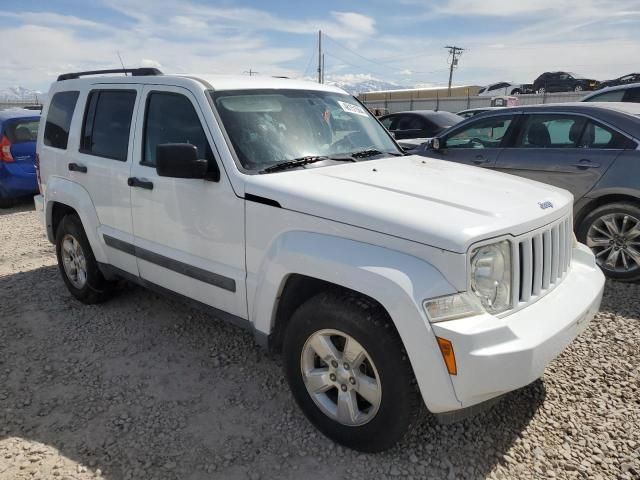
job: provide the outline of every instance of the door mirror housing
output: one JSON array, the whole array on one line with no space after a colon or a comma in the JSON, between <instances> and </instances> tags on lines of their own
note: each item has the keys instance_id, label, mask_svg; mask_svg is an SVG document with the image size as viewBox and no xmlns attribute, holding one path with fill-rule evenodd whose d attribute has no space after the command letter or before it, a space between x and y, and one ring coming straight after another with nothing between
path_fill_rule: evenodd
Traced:
<instances>
[{"instance_id":1,"label":"door mirror housing","mask_svg":"<svg viewBox=\"0 0 640 480\"><path fill-rule=\"evenodd\" d=\"M209 162L205 159L198 158L198 150L196 146L186 143L170 143L157 145L156 150L156 170L159 176L178 178L184 178L205 179L209 174Z\"/></svg>"},{"instance_id":2,"label":"door mirror housing","mask_svg":"<svg viewBox=\"0 0 640 480\"><path fill-rule=\"evenodd\" d=\"M441 151L445 148L446 144L445 140L439 137L433 137L435 138L431 139L428 145L431 149L437 152Z\"/></svg>"}]
</instances>

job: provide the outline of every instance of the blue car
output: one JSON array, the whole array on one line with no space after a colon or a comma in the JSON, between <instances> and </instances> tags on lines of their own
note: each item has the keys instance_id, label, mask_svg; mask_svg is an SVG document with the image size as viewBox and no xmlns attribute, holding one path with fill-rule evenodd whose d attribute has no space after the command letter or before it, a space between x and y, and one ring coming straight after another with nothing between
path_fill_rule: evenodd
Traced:
<instances>
[{"instance_id":1,"label":"blue car","mask_svg":"<svg viewBox=\"0 0 640 480\"><path fill-rule=\"evenodd\" d=\"M36 194L39 191L35 164L36 158L36 147L37 133L40 120L40 114L31 110L13 109L0 110L0 208L6 208L12 205L18 197Z\"/></svg>"}]
</instances>

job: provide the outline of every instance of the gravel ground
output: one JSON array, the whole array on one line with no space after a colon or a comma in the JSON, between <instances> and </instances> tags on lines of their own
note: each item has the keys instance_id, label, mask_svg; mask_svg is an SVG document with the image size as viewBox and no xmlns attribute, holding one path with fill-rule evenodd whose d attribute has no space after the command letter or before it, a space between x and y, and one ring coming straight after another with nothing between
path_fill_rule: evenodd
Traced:
<instances>
[{"instance_id":1,"label":"gravel ground","mask_svg":"<svg viewBox=\"0 0 640 480\"><path fill-rule=\"evenodd\" d=\"M394 450L373 456L344 449L323 437L305 419L293 402L282 374L280 360L254 347L252 335L140 288L125 288L112 300L100 306L83 306L68 294L56 268L53 247L48 244L29 204L0 212L0 479L281 479L372 478L495 479L544 478L640 479L640 285L608 283L601 312L583 335L548 368L542 380L505 397L494 409L457 425L439 426L428 415Z\"/></svg>"}]
</instances>

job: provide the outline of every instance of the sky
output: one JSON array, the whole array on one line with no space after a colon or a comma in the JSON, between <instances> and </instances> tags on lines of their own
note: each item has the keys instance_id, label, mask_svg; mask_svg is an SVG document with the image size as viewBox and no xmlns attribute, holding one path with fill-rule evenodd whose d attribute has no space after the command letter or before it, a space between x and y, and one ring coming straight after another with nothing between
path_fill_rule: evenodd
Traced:
<instances>
[{"instance_id":1,"label":"sky","mask_svg":"<svg viewBox=\"0 0 640 480\"><path fill-rule=\"evenodd\" d=\"M446 85L448 78L448 44L465 48L454 74L454 85L482 85L499 81L532 82L540 73L550 70L565 70L602 80L640 71L640 0L536 0L532 2L493 0L339 0L308 1L208 0L0 0L0 25L3 47L0 56L0 88L16 85L45 91L60 72L120 67L119 53L126 67L155 66L167 73L215 73L280 75L301 78L314 78L317 67L318 29L322 29L326 80L354 82L373 78L406 86Z\"/></svg>"}]
</instances>

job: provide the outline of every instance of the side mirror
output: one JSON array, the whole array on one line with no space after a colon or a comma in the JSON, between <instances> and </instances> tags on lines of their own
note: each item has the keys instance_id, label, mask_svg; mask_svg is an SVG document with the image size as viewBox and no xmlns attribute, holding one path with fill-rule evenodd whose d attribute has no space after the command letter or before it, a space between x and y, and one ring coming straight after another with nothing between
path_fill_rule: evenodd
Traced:
<instances>
[{"instance_id":1,"label":"side mirror","mask_svg":"<svg viewBox=\"0 0 640 480\"><path fill-rule=\"evenodd\" d=\"M431 149L437 152L441 151L445 146L446 142L442 139L438 137L434 137L429 143L429 145Z\"/></svg>"},{"instance_id":2,"label":"side mirror","mask_svg":"<svg viewBox=\"0 0 640 480\"><path fill-rule=\"evenodd\" d=\"M198 178L203 179L207 176L208 164L207 159L198 159L198 149L193 145L186 143L171 143L157 145L156 150L156 170L159 176L178 178Z\"/></svg>"}]
</instances>

